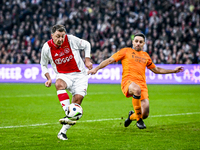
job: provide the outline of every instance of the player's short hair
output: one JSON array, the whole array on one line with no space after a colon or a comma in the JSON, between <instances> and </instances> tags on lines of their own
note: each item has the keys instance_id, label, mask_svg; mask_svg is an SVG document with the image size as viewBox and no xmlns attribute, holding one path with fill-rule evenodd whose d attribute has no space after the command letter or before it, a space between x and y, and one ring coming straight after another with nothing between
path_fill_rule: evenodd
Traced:
<instances>
[{"instance_id":1,"label":"player's short hair","mask_svg":"<svg viewBox=\"0 0 200 150\"><path fill-rule=\"evenodd\" d=\"M137 36L143 37L144 41L145 41L145 35L142 33L138 33L136 34L135 34L133 39Z\"/></svg>"},{"instance_id":2,"label":"player's short hair","mask_svg":"<svg viewBox=\"0 0 200 150\"><path fill-rule=\"evenodd\" d=\"M51 34L55 33L56 31L63 32L63 30L66 34L66 30L64 26L62 25L54 25L51 29Z\"/></svg>"}]
</instances>

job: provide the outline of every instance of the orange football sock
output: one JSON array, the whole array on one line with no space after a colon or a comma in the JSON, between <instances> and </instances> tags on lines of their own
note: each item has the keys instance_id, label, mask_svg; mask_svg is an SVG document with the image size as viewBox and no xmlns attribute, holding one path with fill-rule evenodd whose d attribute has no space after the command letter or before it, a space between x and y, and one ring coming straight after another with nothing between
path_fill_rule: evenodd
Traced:
<instances>
[{"instance_id":1,"label":"orange football sock","mask_svg":"<svg viewBox=\"0 0 200 150\"><path fill-rule=\"evenodd\" d=\"M130 116L130 120L134 121L135 119L136 121L136 117L137 118L135 113L134 113Z\"/></svg>"},{"instance_id":2,"label":"orange football sock","mask_svg":"<svg viewBox=\"0 0 200 150\"><path fill-rule=\"evenodd\" d=\"M137 120L138 121L141 117L142 119L141 109L141 105L140 96L136 96L134 95L132 99L132 103L134 108L135 113L130 116L130 120Z\"/></svg>"}]
</instances>

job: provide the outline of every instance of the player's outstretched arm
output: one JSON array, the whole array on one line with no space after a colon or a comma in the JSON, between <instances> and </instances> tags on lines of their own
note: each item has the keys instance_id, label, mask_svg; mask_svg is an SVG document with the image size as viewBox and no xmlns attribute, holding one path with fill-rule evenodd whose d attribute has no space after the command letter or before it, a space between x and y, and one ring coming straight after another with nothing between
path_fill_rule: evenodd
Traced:
<instances>
[{"instance_id":1,"label":"player's outstretched arm","mask_svg":"<svg viewBox=\"0 0 200 150\"><path fill-rule=\"evenodd\" d=\"M150 69L151 71L157 74L165 74L174 73L183 72L184 70L185 69L181 66L180 66L178 67L177 67L173 70L164 69L164 68L157 67Z\"/></svg>"},{"instance_id":2,"label":"player's outstretched arm","mask_svg":"<svg viewBox=\"0 0 200 150\"><path fill-rule=\"evenodd\" d=\"M112 63L115 62L115 59L111 57L103 61L95 68L88 71L88 74L96 74L98 70L103 68Z\"/></svg>"}]
</instances>

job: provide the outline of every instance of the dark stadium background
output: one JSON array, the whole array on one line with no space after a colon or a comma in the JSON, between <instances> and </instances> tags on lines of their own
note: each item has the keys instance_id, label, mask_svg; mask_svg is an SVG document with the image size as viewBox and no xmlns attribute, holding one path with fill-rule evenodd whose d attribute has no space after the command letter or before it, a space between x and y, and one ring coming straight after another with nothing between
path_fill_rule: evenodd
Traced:
<instances>
[{"instance_id":1,"label":"dark stadium background","mask_svg":"<svg viewBox=\"0 0 200 150\"><path fill-rule=\"evenodd\" d=\"M154 63L159 64L196 64L200 63L200 4L199 0L112 0L28 0L0 0L0 64L38 64L40 60L40 54L42 45L48 40L50 39L50 27L56 24L61 24L65 25L68 33L79 37L89 41L92 46L92 60L94 64L99 64L102 60L107 58L123 47L132 47L131 40L136 32L143 32L146 36L146 45L143 51L147 51L150 55ZM80 54L84 57L84 52Z\"/></svg>"}]
</instances>

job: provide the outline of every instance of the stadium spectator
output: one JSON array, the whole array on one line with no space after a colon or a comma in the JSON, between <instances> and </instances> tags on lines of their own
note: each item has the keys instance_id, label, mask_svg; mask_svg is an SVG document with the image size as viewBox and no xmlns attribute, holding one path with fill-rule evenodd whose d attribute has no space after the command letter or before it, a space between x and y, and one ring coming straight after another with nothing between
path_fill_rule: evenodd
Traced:
<instances>
[{"instance_id":1,"label":"stadium spectator","mask_svg":"<svg viewBox=\"0 0 200 150\"><path fill-rule=\"evenodd\" d=\"M2 0L0 3L0 38L0 51L2 51L4 46L6 52L8 51L7 46L10 45L11 51L21 56L21 60L17 63L23 63L26 55L27 54L22 52L27 50L27 46L23 46L24 35L27 42L31 41L31 51L35 50L37 53L41 53L41 46L50 36L49 27L55 24L62 24L66 26L67 32L91 42L93 41L100 44L100 51L104 51L104 43L108 40L114 37L116 37L115 41L116 49L126 46L130 46L130 39L128 42L126 38L131 38L132 35L138 32L142 32L146 35L147 41L152 39L151 47L154 52L155 41L160 40L161 45L160 49L164 50L167 45L169 45L171 52L171 56L173 53L172 48L174 43L177 47L177 53L181 50L183 44L189 45L191 52L194 57L192 64L200 63L197 55L200 36L200 4L197 0L191 1L180 0L178 1L172 0L160 1L162 0L152 1L144 0L140 1L126 0L122 1L116 0L96 0L98 1L90 0L86 1L80 0L64 0L60 1L48 0L16 0L10 1ZM11 52L7 52L8 59L12 57ZM112 43L108 41L107 46L111 48ZM93 48L92 54L96 54L97 50ZM175 63L186 62L182 60L179 60ZM1 63L7 63L10 61L1 61ZM155 55L152 51L149 56ZM17 45L12 42L17 41ZM4 59L1 54L0 59ZM12 61L11 63L16 63L16 61ZM164 61L159 63L168 63ZM170 41L173 40L173 45ZM41 56L36 54L36 57Z\"/></svg>"}]
</instances>

